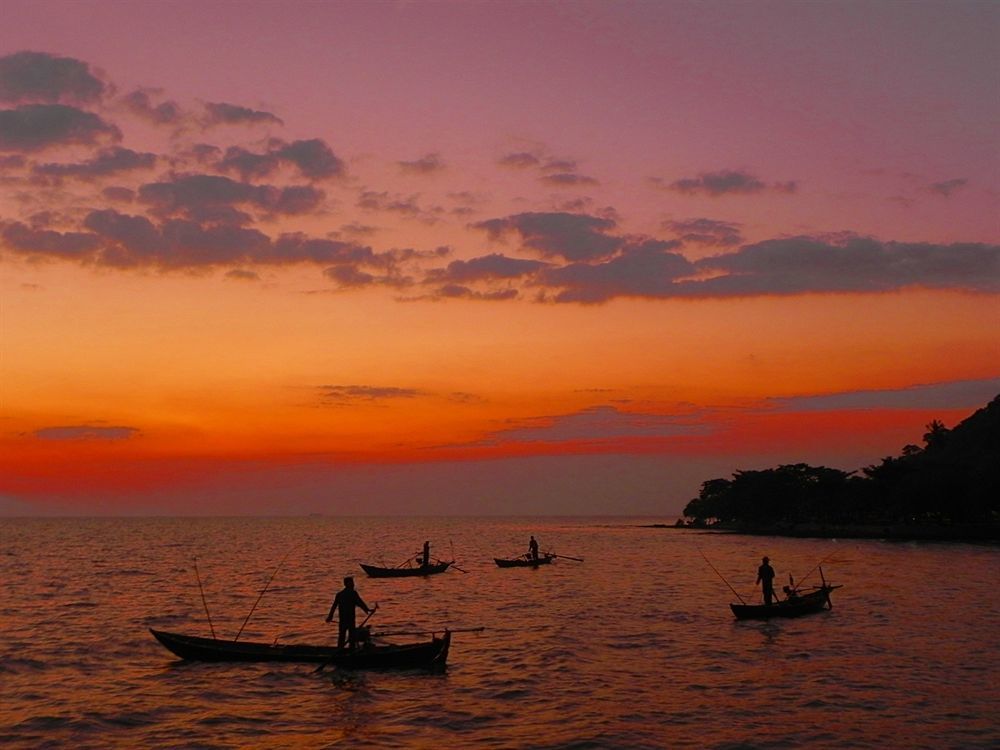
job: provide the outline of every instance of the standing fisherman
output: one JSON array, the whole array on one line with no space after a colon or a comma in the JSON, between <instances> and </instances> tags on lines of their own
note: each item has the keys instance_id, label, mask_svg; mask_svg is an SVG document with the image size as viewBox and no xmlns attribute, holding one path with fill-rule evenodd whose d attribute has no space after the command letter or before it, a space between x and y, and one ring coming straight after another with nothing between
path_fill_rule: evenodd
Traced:
<instances>
[{"instance_id":1,"label":"standing fisherman","mask_svg":"<svg viewBox=\"0 0 1000 750\"><path fill-rule=\"evenodd\" d=\"M528 544L530 558L534 561L537 561L539 556L538 548L538 544L533 535L530 537L529 546Z\"/></svg>"},{"instance_id":2,"label":"standing fisherman","mask_svg":"<svg viewBox=\"0 0 1000 750\"><path fill-rule=\"evenodd\" d=\"M358 606L370 615L374 610L365 603L355 589L353 577L344 577L344 588L336 594L328 615L326 619L327 623L331 622L335 611L338 611L338 649L344 649L346 639L350 649L354 648L356 642L355 633L355 610Z\"/></svg>"},{"instance_id":3,"label":"standing fisherman","mask_svg":"<svg viewBox=\"0 0 1000 750\"><path fill-rule=\"evenodd\" d=\"M764 601L765 605L771 605L774 595L773 584L773 580L775 576L775 571L769 564L769 557L762 557L762 563L759 567L757 577L755 584L761 584Z\"/></svg>"},{"instance_id":4,"label":"standing fisherman","mask_svg":"<svg viewBox=\"0 0 1000 750\"><path fill-rule=\"evenodd\" d=\"M431 563L430 558L430 541L425 541L423 545L423 551L421 561L421 567L429 567Z\"/></svg>"}]
</instances>

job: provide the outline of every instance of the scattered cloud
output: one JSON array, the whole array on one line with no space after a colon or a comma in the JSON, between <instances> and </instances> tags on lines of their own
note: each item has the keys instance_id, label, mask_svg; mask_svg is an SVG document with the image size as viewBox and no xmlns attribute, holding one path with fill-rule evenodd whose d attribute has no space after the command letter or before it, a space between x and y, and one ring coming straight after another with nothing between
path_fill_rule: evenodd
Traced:
<instances>
[{"instance_id":1,"label":"scattered cloud","mask_svg":"<svg viewBox=\"0 0 1000 750\"><path fill-rule=\"evenodd\" d=\"M546 184L563 187L571 187L597 185L598 181L594 178L587 176L574 173L562 172L557 173L543 175L539 179Z\"/></svg>"},{"instance_id":2,"label":"scattered cloud","mask_svg":"<svg viewBox=\"0 0 1000 750\"><path fill-rule=\"evenodd\" d=\"M696 177L678 179L668 184L661 178L651 178L651 182L658 187L689 195L701 194L713 197L719 197L725 195L750 195L767 191L781 193L793 193L797 191L798 186L796 181L779 182L769 185L751 173L741 170L720 170L722 171L701 173Z\"/></svg>"},{"instance_id":3,"label":"scattered cloud","mask_svg":"<svg viewBox=\"0 0 1000 750\"><path fill-rule=\"evenodd\" d=\"M492 254L467 260L453 260L445 269L434 269L428 272L425 281L429 283L466 283L474 281L506 279L512 279L532 274L548 265L541 261L513 258L499 254Z\"/></svg>"},{"instance_id":4,"label":"scattered cloud","mask_svg":"<svg viewBox=\"0 0 1000 750\"><path fill-rule=\"evenodd\" d=\"M58 178L73 177L84 179L91 179L121 172L152 169L156 164L157 158L155 154L146 152L142 153L118 146L113 146L98 151L92 159L77 163L48 163L35 165L32 170L35 175Z\"/></svg>"},{"instance_id":5,"label":"scattered cloud","mask_svg":"<svg viewBox=\"0 0 1000 750\"><path fill-rule=\"evenodd\" d=\"M952 194L968 185L968 180L959 178L932 183L928 186L928 190L933 193L946 197L951 197Z\"/></svg>"},{"instance_id":6,"label":"scattered cloud","mask_svg":"<svg viewBox=\"0 0 1000 750\"><path fill-rule=\"evenodd\" d=\"M528 152L514 152L503 155L498 161L501 166L519 169L525 169L540 166L541 162L540 157Z\"/></svg>"},{"instance_id":7,"label":"scattered cloud","mask_svg":"<svg viewBox=\"0 0 1000 750\"><path fill-rule=\"evenodd\" d=\"M518 425L493 432L484 442L490 444L515 442L524 443L604 442L632 438L667 438L708 434L715 429L698 414L655 414L626 412L610 405L597 405L569 414L542 417L523 421Z\"/></svg>"},{"instance_id":8,"label":"scattered cloud","mask_svg":"<svg viewBox=\"0 0 1000 750\"><path fill-rule=\"evenodd\" d=\"M209 126L219 125L262 124L269 124L284 125L283 121L275 115L269 112L257 110L242 106L228 103L214 103L210 102L204 104L205 114L202 125Z\"/></svg>"},{"instance_id":9,"label":"scattered cloud","mask_svg":"<svg viewBox=\"0 0 1000 750\"><path fill-rule=\"evenodd\" d=\"M396 163L404 174L408 174L425 175L435 173L445 169L445 165L439 153L429 153L424 156L413 161L400 161Z\"/></svg>"},{"instance_id":10,"label":"scattered cloud","mask_svg":"<svg viewBox=\"0 0 1000 750\"><path fill-rule=\"evenodd\" d=\"M253 271L242 269L230 269L225 275L226 278L237 281L260 281L260 277L259 274Z\"/></svg>"},{"instance_id":11,"label":"scattered cloud","mask_svg":"<svg viewBox=\"0 0 1000 750\"><path fill-rule=\"evenodd\" d=\"M695 218L684 220L668 220L663 222L662 227L676 234L683 242L701 245L726 247L740 244L743 240L740 230L740 224L703 218Z\"/></svg>"},{"instance_id":12,"label":"scattered cloud","mask_svg":"<svg viewBox=\"0 0 1000 750\"><path fill-rule=\"evenodd\" d=\"M297 168L301 175L309 179L318 180L341 176L346 173L346 165L322 139L299 140L289 143L279 139L269 139L265 152L257 153L238 146L229 147L217 165L222 171L237 171L244 180L266 177L274 173L284 164L290 164Z\"/></svg>"},{"instance_id":13,"label":"scattered cloud","mask_svg":"<svg viewBox=\"0 0 1000 750\"><path fill-rule=\"evenodd\" d=\"M904 409L937 410L978 408L994 399L1000 392L1000 377L915 385L897 389L849 391L825 394L768 399L768 403L787 411L819 411L885 409Z\"/></svg>"},{"instance_id":14,"label":"scattered cloud","mask_svg":"<svg viewBox=\"0 0 1000 750\"><path fill-rule=\"evenodd\" d=\"M486 232L494 240L513 233L519 236L523 245L547 258L560 257L573 261L601 259L613 254L622 246L622 239L606 234L617 226L614 220L584 214L528 212L476 223L471 226Z\"/></svg>"},{"instance_id":15,"label":"scattered cloud","mask_svg":"<svg viewBox=\"0 0 1000 750\"><path fill-rule=\"evenodd\" d=\"M114 125L103 120L100 116L68 105L58 104L30 104L7 110L0 110L0 151L32 152L59 145L84 144L89 145L104 142L119 142L122 137L121 131Z\"/></svg>"},{"instance_id":16,"label":"scattered cloud","mask_svg":"<svg viewBox=\"0 0 1000 750\"><path fill-rule=\"evenodd\" d=\"M321 402L325 405L336 406L344 406L355 405L359 403L370 403L396 399L410 399L425 395L422 391L408 388L363 385L323 385L318 388Z\"/></svg>"},{"instance_id":17,"label":"scattered cloud","mask_svg":"<svg viewBox=\"0 0 1000 750\"><path fill-rule=\"evenodd\" d=\"M885 292L909 287L948 288L979 292L1000 292L1000 245L969 243L944 244L881 242L873 238L848 236L830 239L805 236L770 240L742 247L736 252L708 257L697 262L698 269L720 274L712 278L683 283L677 291L698 296L753 296L763 294L797 294L815 292Z\"/></svg>"},{"instance_id":18,"label":"scattered cloud","mask_svg":"<svg viewBox=\"0 0 1000 750\"><path fill-rule=\"evenodd\" d=\"M44 103L51 104L69 102L88 103L100 101L109 87L91 71L87 63L74 58L58 56L42 52L23 51L0 57L0 101L19 103Z\"/></svg>"},{"instance_id":19,"label":"scattered cloud","mask_svg":"<svg viewBox=\"0 0 1000 750\"><path fill-rule=\"evenodd\" d=\"M247 205L274 214L294 215L308 213L317 209L325 196L324 192L312 186L299 186L279 187L241 182L219 175L190 174L172 176L169 180L141 185L138 192L139 201L150 206L151 210L160 215L183 214L197 219L205 209L222 206Z\"/></svg>"},{"instance_id":20,"label":"scattered cloud","mask_svg":"<svg viewBox=\"0 0 1000 750\"><path fill-rule=\"evenodd\" d=\"M122 101L129 111L157 125L168 125L172 126L180 124L183 119L184 115L179 105L171 100L154 103L153 97L162 94L158 89L138 89L122 97Z\"/></svg>"},{"instance_id":21,"label":"scattered cloud","mask_svg":"<svg viewBox=\"0 0 1000 750\"><path fill-rule=\"evenodd\" d=\"M57 441L109 441L126 440L136 437L140 432L138 428L125 426L78 425L41 428L31 433L35 439Z\"/></svg>"}]
</instances>

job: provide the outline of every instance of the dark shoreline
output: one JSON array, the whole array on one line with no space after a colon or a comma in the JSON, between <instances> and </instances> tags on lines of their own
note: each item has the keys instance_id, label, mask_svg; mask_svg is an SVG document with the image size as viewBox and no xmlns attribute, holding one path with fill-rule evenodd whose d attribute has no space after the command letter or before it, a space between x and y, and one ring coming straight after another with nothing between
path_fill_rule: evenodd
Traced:
<instances>
[{"instance_id":1,"label":"dark shoreline","mask_svg":"<svg viewBox=\"0 0 1000 750\"><path fill-rule=\"evenodd\" d=\"M873 539L897 541L931 541L1000 543L1000 525L992 524L970 525L916 525L894 524L852 524L848 525L826 524L801 524L766 526L749 526L722 524L713 525L661 524L646 524L639 528L660 528L697 531L712 533L805 538Z\"/></svg>"}]
</instances>

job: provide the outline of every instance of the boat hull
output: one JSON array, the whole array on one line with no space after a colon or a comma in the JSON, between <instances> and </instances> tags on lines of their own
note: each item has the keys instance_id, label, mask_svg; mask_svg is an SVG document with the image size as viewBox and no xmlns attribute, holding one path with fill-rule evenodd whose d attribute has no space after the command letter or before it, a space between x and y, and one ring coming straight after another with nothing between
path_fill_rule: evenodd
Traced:
<instances>
[{"instance_id":1,"label":"boat hull","mask_svg":"<svg viewBox=\"0 0 1000 750\"><path fill-rule=\"evenodd\" d=\"M529 567L536 568L540 565L550 564L553 560L553 556L541 556L536 560L521 558L510 559L494 558L495 564L499 567L503 568L524 567Z\"/></svg>"},{"instance_id":2,"label":"boat hull","mask_svg":"<svg viewBox=\"0 0 1000 750\"><path fill-rule=\"evenodd\" d=\"M320 663L345 669L421 669L442 668L446 665L451 634L446 630L441 637L432 637L432 641L410 644L358 647L353 650L339 650L333 646L267 644L250 642L237 642L172 633L150 629L153 636L168 650L183 659L197 661L220 662L283 662Z\"/></svg>"},{"instance_id":3,"label":"boat hull","mask_svg":"<svg viewBox=\"0 0 1000 750\"><path fill-rule=\"evenodd\" d=\"M426 566L422 566L398 568L387 568L363 564L359 565L368 576L376 578L419 577L443 573L451 566L452 562L442 562Z\"/></svg>"},{"instance_id":4,"label":"boat hull","mask_svg":"<svg viewBox=\"0 0 1000 750\"><path fill-rule=\"evenodd\" d=\"M729 604L735 617L739 620L766 620L774 618L792 618L815 613L832 607L829 595L831 591L840 586L823 586L814 591L767 605Z\"/></svg>"}]
</instances>

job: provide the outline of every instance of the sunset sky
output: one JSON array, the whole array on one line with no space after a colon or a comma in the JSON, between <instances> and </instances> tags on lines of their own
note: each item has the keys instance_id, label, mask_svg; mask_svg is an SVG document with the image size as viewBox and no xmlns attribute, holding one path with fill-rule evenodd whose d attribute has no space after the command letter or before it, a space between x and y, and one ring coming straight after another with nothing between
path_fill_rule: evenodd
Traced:
<instances>
[{"instance_id":1,"label":"sunset sky","mask_svg":"<svg viewBox=\"0 0 1000 750\"><path fill-rule=\"evenodd\" d=\"M63 2L4 0L0 47L0 514L193 513L569 513L675 514L713 476L800 461L856 470L917 442L932 418L952 426L1000 393L1000 4L993 2Z\"/></svg>"}]
</instances>

